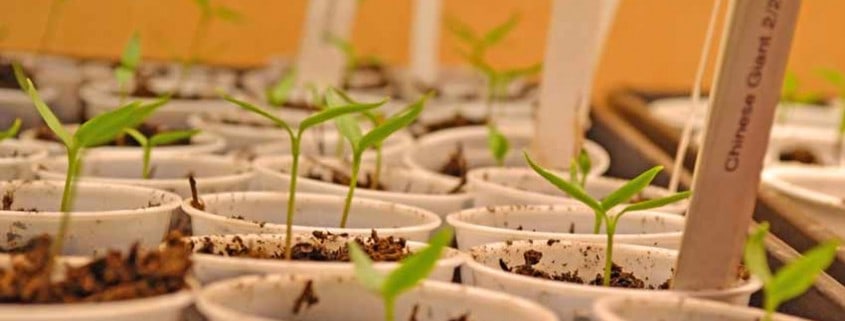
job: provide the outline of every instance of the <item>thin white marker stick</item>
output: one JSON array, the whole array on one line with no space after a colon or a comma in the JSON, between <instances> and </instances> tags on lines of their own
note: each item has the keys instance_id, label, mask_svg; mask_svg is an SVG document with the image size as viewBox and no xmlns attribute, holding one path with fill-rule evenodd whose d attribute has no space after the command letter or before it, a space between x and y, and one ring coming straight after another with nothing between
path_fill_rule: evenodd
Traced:
<instances>
[{"instance_id":1,"label":"thin white marker stick","mask_svg":"<svg viewBox=\"0 0 845 321\"><path fill-rule=\"evenodd\" d=\"M310 84L323 88L327 86L339 86L342 80L346 62L342 52L328 41L329 36L337 37L341 39L349 39L356 11L358 0L309 0L309 4L297 61L297 82L301 89Z\"/></svg>"},{"instance_id":2,"label":"thin white marker stick","mask_svg":"<svg viewBox=\"0 0 845 321\"><path fill-rule=\"evenodd\" d=\"M677 192L679 186L680 174L683 169L683 165L692 135L692 129L698 110L700 107L701 89L709 55L711 49L714 32L718 16L722 6L722 0L715 0L710 15L703 46L701 51L691 95L691 100L692 104L685 124L682 132L681 139L677 148L670 180L669 187L670 192Z\"/></svg>"},{"instance_id":3,"label":"thin white marker stick","mask_svg":"<svg viewBox=\"0 0 845 321\"><path fill-rule=\"evenodd\" d=\"M414 0L414 16L412 24L410 51L410 70L413 81L417 81L427 86L433 85L437 79L438 71L438 60L439 38L441 22L442 0Z\"/></svg>"},{"instance_id":4,"label":"thin white marker stick","mask_svg":"<svg viewBox=\"0 0 845 321\"><path fill-rule=\"evenodd\" d=\"M731 287L738 278L738 268L754 207L763 163L773 122L800 6L801 0L732 0L729 6L728 20L722 39L704 141L699 155L692 186L693 195L690 204L673 285L678 290L693 291Z\"/></svg>"},{"instance_id":5,"label":"thin white marker stick","mask_svg":"<svg viewBox=\"0 0 845 321\"><path fill-rule=\"evenodd\" d=\"M597 38L598 36L597 50L593 57L593 69L596 69L603 53L607 38L614 21L618 7L619 0L603 0L601 4L601 18ZM584 133L585 126L589 121L592 94L592 87L593 83L592 80L585 83L586 87L582 94L585 98L578 108L579 117L579 121L576 125L575 155L580 152L583 145L585 131Z\"/></svg>"},{"instance_id":6,"label":"thin white marker stick","mask_svg":"<svg viewBox=\"0 0 845 321\"><path fill-rule=\"evenodd\" d=\"M554 0L545 56L540 93L539 107L534 115L535 131L530 147L532 156L545 166L567 169L576 149L576 135L579 119L578 107L584 99L590 99L583 92L593 78L595 56L598 49L598 31L601 27L601 6L605 1L585 0Z\"/></svg>"}]
</instances>

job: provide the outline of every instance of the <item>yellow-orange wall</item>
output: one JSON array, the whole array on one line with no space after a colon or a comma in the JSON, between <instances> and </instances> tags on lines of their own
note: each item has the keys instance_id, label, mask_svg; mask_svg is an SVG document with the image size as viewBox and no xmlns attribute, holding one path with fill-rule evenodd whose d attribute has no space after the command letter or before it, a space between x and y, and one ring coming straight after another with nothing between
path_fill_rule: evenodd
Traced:
<instances>
[{"instance_id":1,"label":"yellow-orange wall","mask_svg":"<svg viewBox=\"0 0 845 321\"><path fill-rule=\"evenodd\" d=\"M690 86L712 0L621 0L621 7L599 68L596 83L597 95L603 95L609 88L625 84L651 88L685 88ZM193 0L67 0L62 9L55 36L49 47L50 51L85 57L116 57L129 35L136 29L142 34L146 56L158 58L176 57L185 53L199 16ZM241 11L248 20L238 24L216 23L211 26L211 35L205 43L203 57L212 62L237 65L258 65L271 55L289 55L296 51L306 0L214 0ZM514 11L522 12L522 22L505 44L491 54L499 64L516 65L531 63L542 59L550 2L546 0L444 0L445 11L483 30L505 19ZM812 88L824 88L812 71L825 65L845 70L845 0L805 0L789 66ZM391 63L403 64L406 60L409 22L411 6L410 0L365 0L360 6L353 39L359 50L377 55ZM44 30L47 9L52 0L0 0L0 30L5 30L0 49L35 49ZM445 64L461 63L454 51L456 41L444 33L440 54Z\"/></svg>"}]
</instances>

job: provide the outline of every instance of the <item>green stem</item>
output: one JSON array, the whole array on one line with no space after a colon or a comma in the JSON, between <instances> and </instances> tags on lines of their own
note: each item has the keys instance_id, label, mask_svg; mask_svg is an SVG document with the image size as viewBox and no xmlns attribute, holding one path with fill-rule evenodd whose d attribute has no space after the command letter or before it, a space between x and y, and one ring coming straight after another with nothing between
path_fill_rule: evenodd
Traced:
<instances>
[{"instance_id":1,"label":"green stem","mask_svg":"<svg viewBox=\"0 0 845 321\"><path fill-rule=\"evenodd\" d=\"M375 170L372 178L372 182L370 182L371 188L378 189L380 181L380 176L382 168L382 145L378 144L375 151L376 153Z\"/></svg>"},{"instance_id":2,"label":"green stem","mask_svg":"<svg viewBox=\"0 0 845 321\"><path fill-rule=\"evenodd\" d=\"M603 219L606 214L604 213L596 212L595 215L595 219L593 231L593 234L599 234L601 225L603 223Z\"/></svg>"},{"instance_id":3,"label":"green stem","mask_svg":"<svg viewBox=\"0 0 845 321\"><path fill-rule=\"evenodd\" d=\"M152 146L148 143L144 145L143 152L143 160L142 175L144 179L150 179L150 165Z\"/></svg>"},{"instance_id":4,"label":"green stem","mask_svg":"<svg viewBox=\"0 0 845 321\"><path fill-rule=\"evenodd\" d=\"M63 243L70 221L70 213L72 209L72 204L74 192L74 179L78 173L79 165L79 156L80 150L77 148L68 148L67 160L68 165L60 209L62 213L58 230L55 241L53 242L50 250L49 265L51 268L55 257L60 253L63 247Z\"/></svg>"},{"instance_id":5,"label":"green stem","mask_svg":"<svg viewBox=\"0 0 845 321\"><path fill-rule=\"evenodd\" d=\"M615 232L618 216L616 217L607 219L607 227L606 234L607 238L605 259L605 263L603 281L603 286L610 286L611 276L613 261L612 262L613 254L613 245Z\"/></svg>"},{"instance_id":6,"label":"green stem","mask_svg":"<svg viewBox=\"0 0 845 321\"><path fill-rule=\"evenodd\" d=\"M768 291L764 290L764 306L765 314L763 320L764 321L772 321L773 316L774 312L777 308L777 303L772 300L770 294Z\"/></svg>"},{"instance_id":7,"label":"green stem","mask_svg":"<svg viewBox=\"0 0 845 321\"><path fill-rule=\"evenodd\" d=\"M384 311L384 320L387 321L394 321L395 319L395 300L392 298L385 298L384 303L385 304Z\"/></svg>"},{"instance_id":8,"label":"green stem","mask_svg":"<svg viewBox=\"0 0 845 321\"><path fill-rule=\"evenodd\" d=\"M350 179L350 183L348 192L346 196L345 202L340 225L340 228L345 228L347 223L349 211L350 211L352 199L357 183L361 160L361 152L353 148L353 156L352 171Z\"/></svg>"},{"instance_id":9,"label":"green stem","mask_svg":"<svg viewBox=\"0 0 845 321\"><path fill-rule=\"evenodd\" d=\"M300 151L300 136L291 136L291 152L293 161L292 162L290 173L290 182L288 194L289 194L286 217L285 255L285 260L292 260L292 255L291 251L292 245L292 230L295 205L295 198L298 174L298 170Z\"/></svg>"}]
</instances>

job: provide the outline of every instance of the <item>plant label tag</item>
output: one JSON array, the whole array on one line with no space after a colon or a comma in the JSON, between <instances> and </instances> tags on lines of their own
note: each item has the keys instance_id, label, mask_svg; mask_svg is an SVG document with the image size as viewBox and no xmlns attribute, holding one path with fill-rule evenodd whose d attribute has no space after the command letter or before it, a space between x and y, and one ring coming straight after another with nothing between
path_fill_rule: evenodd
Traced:
<instances>
[{"instance_id":1,"label":"plant label tag","mask_svg":"<svg viewBox=\"0 0 845 321\"><path fill-rule=\"evenodd\" d=\"M539 107L535 110L534 121L534 137L531 144L531 155L545 166L556 168L568 168L570 162L580 149L583 132L580 119L579 106L588 106L595 67L608 30L615 15L618 0L554 0L544 62L539 102Z\"/></svg>"},{"instance_id":2,"label":"plant label tag","mask_svg":"<svg viewBox=\"0 0 845 321\"><path fill-rule=\"evenodd\" d=\"M731 286L737 280L737 271L755 204L760 175L783 79L801 0L734 0L730 3L728 22L725 26L710 103L711 103L704 140L698 159L692 186L693 191L676 274L673 284L676 288L686 290L719 289Z\"/></svg>"},{"instance_id":3,"label":"plant label tag","mask_svg":"<svg viewBox=\"0 0 845 321\"><path fill-rule=\"evenodd\" d=\"M429 86L433 85L437 79L438 71L439 36L440 32L442 0L415 0L411 34L410 53L410 69L413 80Z\"/></svg>"},{"instance_id":4,"label":"plant label tag","mask_svg":"<svg viewBox=\"0 0 845 321\"><path fill-rule=\"evenodd\" d=\"M340 39L348 39L350 35L355 16L358 0L309 0L303 34L297 59L297 71L298 77L297 82L299 86L313 85L321 89L330 86L340 87L344 74L346 62L343 53L330 42L331 37L336 37Z\"/></svg>"}]
</instances>

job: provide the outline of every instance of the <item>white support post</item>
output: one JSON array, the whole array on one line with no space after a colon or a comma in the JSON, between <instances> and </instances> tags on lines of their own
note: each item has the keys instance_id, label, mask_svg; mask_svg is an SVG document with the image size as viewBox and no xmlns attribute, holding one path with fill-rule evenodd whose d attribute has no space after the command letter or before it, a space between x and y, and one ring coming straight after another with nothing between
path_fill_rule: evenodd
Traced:
<instances>
[{"instance_id":1,"label":"white support post","mask_svg":"<svg viewBox=\"0 0 845 321\"><path fill-rule=\"evenodd\" d=\"M346 62L343 53L327 40L329 35L343 39L349 39L355 15L358 0L309 0L308 8L299 52L296 64L298 85L302 86L310 84L323 88L327 86L339 86L342 80Z\"/></svg>"},{"instance_id":2,"label":"white support post","mask_svg":"<svg viewBox=\"0 0 845 321\"><path fill-rule=\"evenodd\" d=\"M438 74L438 60L439 38L441 26L442 4L442 0L414 0L414 8L412 24L410 50L410 70L413 81L417 81L428 86L432 86L436 81Z\"/></svg>"}]
</instances>

